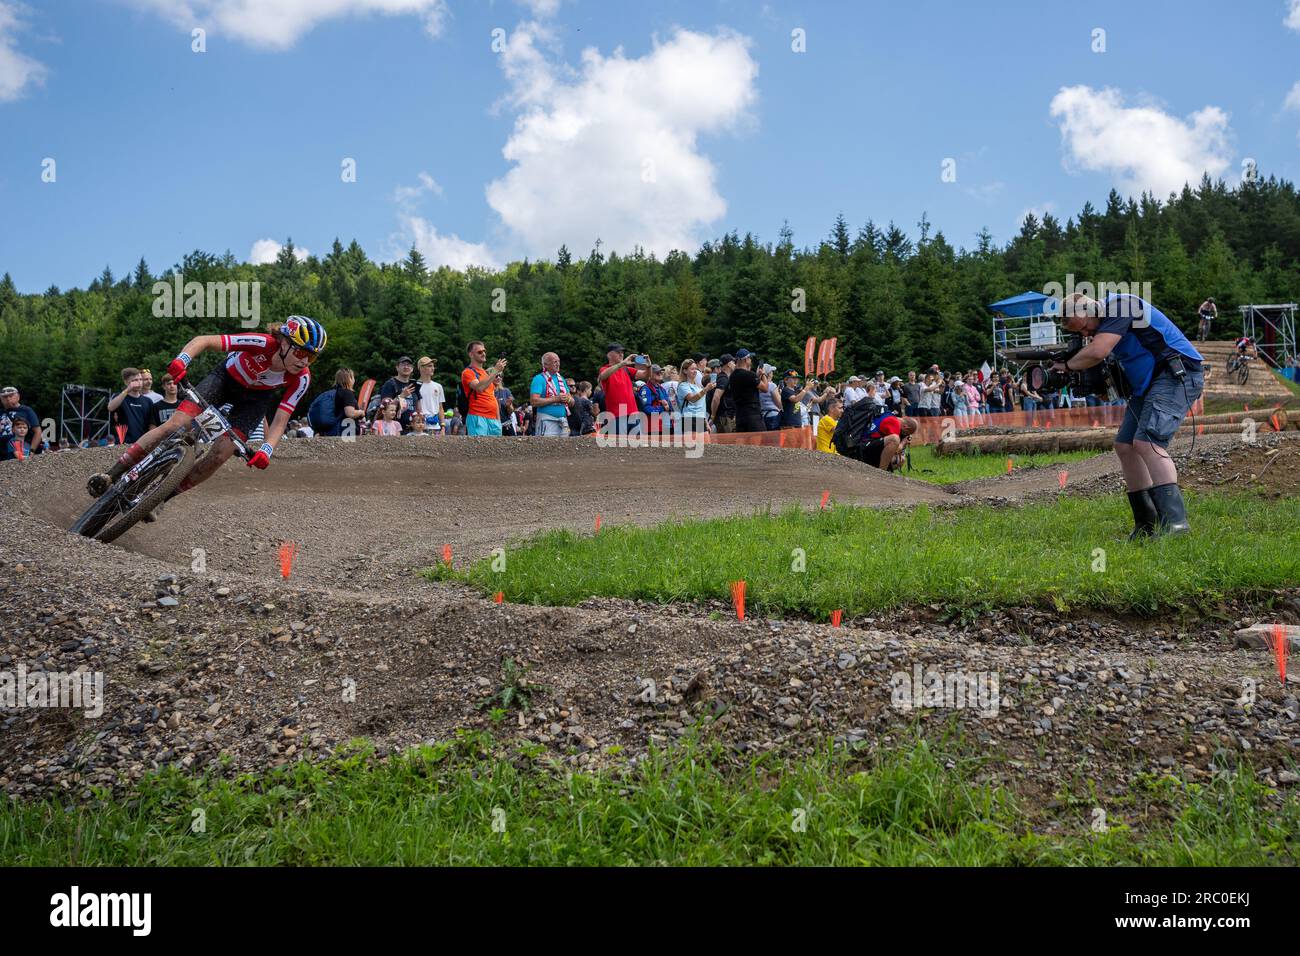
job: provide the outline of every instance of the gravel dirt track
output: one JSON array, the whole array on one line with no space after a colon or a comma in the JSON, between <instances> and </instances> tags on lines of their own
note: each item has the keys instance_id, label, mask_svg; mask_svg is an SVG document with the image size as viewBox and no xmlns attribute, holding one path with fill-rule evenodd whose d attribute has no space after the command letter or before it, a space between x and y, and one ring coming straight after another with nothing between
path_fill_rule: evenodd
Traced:
<instances>
[{"instance_id":1,"label":"gravel dirt track","mask_svg":"<svg viewBox=\"0 0 1300 956\"><path fill-rule=\"evenodd\" d=\"M741 752L811 749L830 737L871 750L957 722L991 755L986 774L1047 806L1064 779L1097 780L1099 793L1124 794L1134 774L1164 769L1205 777L1214 754L1229 751L1285 785L1300 746L1295 689L1268 680L1269 656L1233 647L1232 629L1261 620L1258 608L1224 604L1215 615L1152 622L1015 607L966 623L945 622L938 607L830 625L796 621L709 619L709 609L602 600L571 609L496 605L457 585L432 583L417 575L451 545L458 564L547 527L591 532L597 513L605 523L653 524L670 517L739 514L796 504L815 509L824 490L838 503L882 505L1012 503L1059 493L1056 468L1027 471L945 489L803 450L710 446L694 461L678 449L601 449L589 440L375 439L284 443L269 471L255 473L236 462L109 546L63 532L88 503L84 478L113 457L110 449L55 454L0 468L0 615L0 670L100 670L106 674L106 710L99 720L64 710L0 711L0 788L20 796L125 786L147 771L168 764L233 772L326 755L354 736L370 737L385 753L490 722L478 704L498 686L502 656L524 660L548 689L531 712L494 728L498 737L541 742L553 757L582 767L621 761L681 736L703 716L715 717L701 732ZM971 712L907 714L889 706L889 675L914 665L999 672L1003 698L1000 716L987 720ZM1269 446L1295 458L1300 443L1269 435L1255 451L1226 436L1201 437L1189 469L1209 483L1257 468ZM1113 454L1070 464L1070 493L1111 492L1120 485ZM1242 674L1260 678L1259 702L1248 713L1236 704ZM1268 620L1300 621L1300 598L1280 593ZM301 546L290 580L281 580L277 550L288 539ZM206 568L194 572L195 549L202 549ZM1294 462L1269 471L1294 476Z\"/></svg>"}]
</instances>

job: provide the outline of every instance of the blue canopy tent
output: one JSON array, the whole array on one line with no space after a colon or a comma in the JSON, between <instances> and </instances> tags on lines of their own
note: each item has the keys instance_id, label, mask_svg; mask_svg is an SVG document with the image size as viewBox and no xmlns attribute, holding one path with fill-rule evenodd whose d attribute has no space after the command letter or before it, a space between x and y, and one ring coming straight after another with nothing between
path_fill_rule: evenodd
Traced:
<instances>
[{"instance_id":1,"label":"blue canopy tent","mask_svg":"<svg viewBox=\"0 0 1300 956\"><path fill-rule=\"evenodd\" d=\"M1044 315L1055 315L1060 307L1056 299L1041 293L1029 291L988 305L989 309L1006 317L1015 317L1026 318Z\"/></svg>"},{"instance_id":2,"label":"blue canopy tent","mask_svg":"<svg viewBox=\"0 0 1300 956\"><path fill-rule=\"evenodd\" d=\"M995 366L1005 367L1007 361L1005 353L1010 349L1057 344L1057 327L1055 319L1059 312L1059 300L1039 292L1028 291L991 304L987 307L996 314L992 321Z\"/></svg>"}]
</instances>

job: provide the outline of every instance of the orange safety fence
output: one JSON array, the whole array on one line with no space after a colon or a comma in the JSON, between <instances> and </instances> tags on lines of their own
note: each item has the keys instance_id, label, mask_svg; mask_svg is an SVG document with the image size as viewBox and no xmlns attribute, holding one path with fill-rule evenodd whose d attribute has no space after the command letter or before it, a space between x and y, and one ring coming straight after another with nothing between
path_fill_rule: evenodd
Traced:
<instances>
[{"instance_id":1,"label":"orange safety fence","mask_svg":"<svg viewBox=\"0 0 1300 956\"><path fill-rule=\"evenodd\" d=\"M1116 428L1123 422L1127 406L1102 406L1044 409L1031 412L975 413L962 417L951 415L932 417L917 417L918 429L912 444L923 445L938 444L946 432L955 435L986 428L1017 429L1028 431L1059 429ZM811 426L759 432L721 433L701 433L685 436L685 440L694 443L701 442L724 445L739 445L816 450L816 437ZM638 443L654 446L682 444L683 435L651 434L642 437ZM1198 399L1191 412L1198 416L1203 415L1203 399Z\"/></svg>"},{"instance_id":2,"label":"orange safety fence","mask_svg":"<svg viewBox=\"0 0 1300 956\"><path fill-rule=\"evenodd\" d=\"M954 415L918 418L918 431L912 442L916 444L937 444L945 434L956 435L984 428L1019 429L1028 431L1058 429L1076 430L1094 427L1118 427L1122 422L1127 409L1123 406L1095 406L1093 407L1045 409L1028 412L978 413L960 417Z\"/></svg>"}]
</instances>

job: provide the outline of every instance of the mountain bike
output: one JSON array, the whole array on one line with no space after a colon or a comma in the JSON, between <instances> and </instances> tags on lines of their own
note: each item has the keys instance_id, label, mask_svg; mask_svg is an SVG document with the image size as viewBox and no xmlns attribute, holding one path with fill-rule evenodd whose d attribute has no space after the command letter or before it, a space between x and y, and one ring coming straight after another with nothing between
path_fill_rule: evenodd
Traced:
<instances>
[{"instance_id":1,"label":"mountain bike","mask_svg":"<svg viewBox=\"0 0 1300 956\"><path fill-rule=\"evenodd\" d=\"M1226 369L1227 375L1239 385L1243 386L1247 384L1250 371L1250 363L1253 357L1247 354L1233 356L1228 360Z\"/></svg>"},{"instance_id":2,"label":"mountain bike","mask_svg":"<svg viewBox=\"0 0 1300 956\"><path fill-rule=\"evenodd\" d=\"M114 540L148 515L171 495L193 469L223 436L229 435L239 456L247 461L252 454L219 409L211 405L187 385L182 384L179 389L183 397L199 407L200 411L189 425L165 439L136 465L126 472L103 493L70 528L71 532L107 543Z\"/></svg>"}]
</instances>

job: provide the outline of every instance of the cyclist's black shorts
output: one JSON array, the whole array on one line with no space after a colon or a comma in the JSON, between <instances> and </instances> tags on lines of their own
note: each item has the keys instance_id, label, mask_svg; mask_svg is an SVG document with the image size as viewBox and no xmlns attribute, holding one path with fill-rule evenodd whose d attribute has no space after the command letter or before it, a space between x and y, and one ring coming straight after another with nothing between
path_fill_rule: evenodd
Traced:
<instances>
[{"instance_id":1,"label":"cyclist's black shorts","mask_svg":"<svg viewBox=\"0 0 1300 956\"><path fill-rule=\"evenodd\" d=\"M213 371L194 387L196 392L213 406L231 405L231 410L226 418L244 441L263 421L272 418L281 398L281 389L250 389L235 381L222 366ZM193 416L200 411L191 403L183 401L177 410Z\"/></svg>"}]
</instances>

